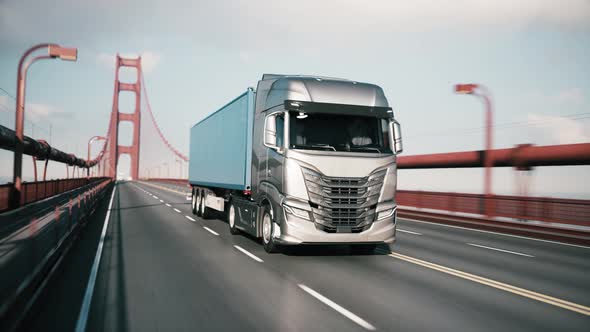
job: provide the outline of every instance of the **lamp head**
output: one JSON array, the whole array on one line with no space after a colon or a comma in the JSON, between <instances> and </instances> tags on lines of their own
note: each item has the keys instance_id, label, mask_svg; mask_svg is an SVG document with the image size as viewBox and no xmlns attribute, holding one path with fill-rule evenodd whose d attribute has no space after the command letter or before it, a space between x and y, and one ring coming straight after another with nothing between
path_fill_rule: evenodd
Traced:
<instances>
[{"instance_id":1,"label":"lamp head","mask_svg":"<svg viewBox=\"0 0 590 332\"><path fill-rule=\"evenodd\" d=\"M77 48L72 48L62 47L58 45L50 45L48 49L49 56L55 58L60 58L61 60L72 61L76 61L77 59Z\"/></svg>"}]
</instances>

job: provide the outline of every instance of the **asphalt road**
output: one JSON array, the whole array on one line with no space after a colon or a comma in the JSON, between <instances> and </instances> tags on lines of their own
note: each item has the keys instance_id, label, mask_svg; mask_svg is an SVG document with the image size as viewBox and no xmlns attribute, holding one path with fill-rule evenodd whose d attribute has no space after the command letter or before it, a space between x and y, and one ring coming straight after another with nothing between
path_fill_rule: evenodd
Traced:
<instances>
[{"instance_id":1,"label":"asphalt road","mask_svg":"<svg viewBox=\"0 0 590 332\"><path fill-rule=\"evenodd\" d=\"M97 211L96 217L84 231L28 318L23 330L48 330L71 331L76 327L84 301L89 302L86 331L214 330L219 331L434 331L528 331L551 330L590 331L590 248L574 246L406 220L399 220L397 241L391 254L381 250L371 255L352 255L346 246L296 248L281 254L266 254L258 241L244 235L231 236L226 222L217 219L203 220L191 214L189 200L167 188L129 182L118 184L114 195L106 234L91 300L85 295L107 210L106 204Z\"/></svg>"}]
</instances>

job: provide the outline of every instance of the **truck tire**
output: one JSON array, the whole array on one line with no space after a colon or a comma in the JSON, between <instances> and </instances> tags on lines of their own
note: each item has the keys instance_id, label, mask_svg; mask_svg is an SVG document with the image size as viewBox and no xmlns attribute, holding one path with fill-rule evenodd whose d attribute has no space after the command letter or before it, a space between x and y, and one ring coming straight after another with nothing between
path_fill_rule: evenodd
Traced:
<instances>
[{"instance_id":1,"label":"truck tire","mask_svg":"<svg viewBox=\"0 0 590 332\"><path fill-rule=\"evenodd\" d=\"M265 251L269 253L273 253L278 252L277 246L273 238L274 229L275 225L274 221L271 215L271 211L269 206L264 206L263 210L262 221L262 239Z\"/></svg>"},{"instance_id":2,"label":"truck tire","mask_svg":"<svg viewBox=\"0 0 590 332\"><path fill-rule=\"evenodd\" d=\"M201 206L202 200L201 188L196 188L195 191L195 196L196 202L195 200L196 215L200 217L202 216Z\"/></svg>"},{"instance_id":3,"label":"truck tire","mask_svg":"<svg viewBox=\"0 0 590 332\"><path fill-rule=\"evenodd\" d=\"M206 200L207 194L208 196L207 190L203 189L201 192L201 202L200 206L201 210L201 218L206 219L210 218L212 215L212 209L208 208L206 205Z\"/></svg>"},{"instance_id":4,"label":"truck tire","mask_svg":"<svg viewBox=\"0 0 590 332\"><path fill-rule=\"evenodd\" d=\"M240 216L236 214L235 208L232 200L231 202L230 200L227 216L228 223L230 232L232 235L236 235L240 233L240 231L236 226L237 219Z\"/></svg>"},{"instance_id":5,"label":"truck tire","mask_svg":"<svg viewBox=\"0 0 590 332\"><path fill-rule=\"evenodd\" d=\"M195 215L197 214L197 204L196 189L194 188L192 189L191 202L192 214Z\"/></svg>"}]
</instances>

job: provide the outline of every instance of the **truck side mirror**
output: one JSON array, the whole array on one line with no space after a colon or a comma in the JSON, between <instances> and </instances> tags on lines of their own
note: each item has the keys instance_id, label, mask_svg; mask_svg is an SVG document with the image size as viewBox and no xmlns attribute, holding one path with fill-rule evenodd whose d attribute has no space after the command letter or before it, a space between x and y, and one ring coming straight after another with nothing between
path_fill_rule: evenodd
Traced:
<instances>
[{"instance_id":1,"label":"truck side mirror","mask_svg":"<svg viewBox=\"0 0 590 332\"><path fill-rule=\"evenodd\" d=\"M265 119L264 132L264 145L269 148L278 149L277 143L276 122L276 115L278 114L270 114L272 115L268 115Z\"/></svg>"},{"instance_id":2,"label":"truck side mirror","mask_svg":"<svg viewBox=\"0 0 590 332\"><path fill-rule=\"evenodd\" d=\"M402 139L401 126L399 122L394 119L392 121L392 126L394 149L397 155L403 152L403 146Z\"/></svg>"}]
</instances>

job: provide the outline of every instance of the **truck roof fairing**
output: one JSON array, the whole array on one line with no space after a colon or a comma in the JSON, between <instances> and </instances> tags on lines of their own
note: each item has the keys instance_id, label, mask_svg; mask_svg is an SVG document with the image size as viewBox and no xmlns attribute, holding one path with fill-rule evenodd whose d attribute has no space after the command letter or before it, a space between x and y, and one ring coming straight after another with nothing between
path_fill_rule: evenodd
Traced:
<instances>
[{"instance_id":1,"label":"truck roof fairing","mask_svg":"<svg viewBox=\"0 0 590 332\"><path fill-rule=\"evenodd\" d=\"M278 105L282 105L286 100L294 100L319 103L342 104L375 107L389 107L388 102L381 88L377 85L342 79L308 76L298 76L265 74L258 85L257 93L259 97L258 100L257 110L265 110Z\"/></svg>"}]
</instances>

